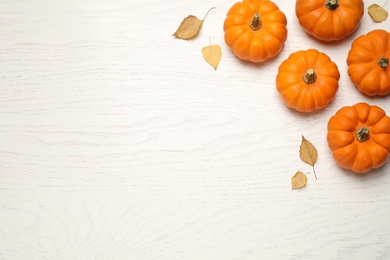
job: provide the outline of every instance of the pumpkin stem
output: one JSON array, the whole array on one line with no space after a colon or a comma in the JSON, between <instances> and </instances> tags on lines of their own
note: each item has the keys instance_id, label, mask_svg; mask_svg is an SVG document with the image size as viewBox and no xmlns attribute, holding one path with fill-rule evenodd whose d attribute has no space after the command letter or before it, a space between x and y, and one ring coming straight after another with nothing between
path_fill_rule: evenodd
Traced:
<instances>
[{"instance_id":1,"label":"pumpkin stem","mask_svg":"<svg viewBox=\"0 0 390 260\"><path fill-rule=\"evenodd\" d=\"M262 21L260 20L260 16L258 12L257 11L254 15L254 16L250 24L250 28L255 31L260 29L262 26Z\"/></svg>"},{"instance_id":2,"label":"pumpkin stem","mask_svg":"<svg viewBox=\"0 0 390 260\"><path fill-rule=\"evenodd\" d=\"M378 65L382 67L383 68L387 68L389 62L388 58L382 57L378 60Z\"/></svg>"},{"instance_id":3,"label":"pumpkin stem","mask_svg":"<svg viewBox=\"0 0 390 260\"><path fill-rule=\"evenodd\" d=\"M306 73L302 76L303 81L307 84L311 84L315 82L317 78L315 71L312 69L308 69Z\"/></svg>"},{"instance_id":4,"label":"pumpkin stem","mask_svg":"<svg viewBox=\"0 0 390 260\"><path fill-rule=\"evenodd\" d=\"M368 140L370 137L370 129L368 127L362 126L356 131L356 137L359 142L363 142Z\"/></svg>"},{"instance_id":5,"label":"pumpkin stem","mask_svg":"<svg viewBox=\"0 0 390 260\"><path fill-rule=\"evenodd\" d=\"M339 0L327 0L325 4L326 8L328 8L330 10L334 10L338 8L339 6Z\"/></svg>"}]
</instances>

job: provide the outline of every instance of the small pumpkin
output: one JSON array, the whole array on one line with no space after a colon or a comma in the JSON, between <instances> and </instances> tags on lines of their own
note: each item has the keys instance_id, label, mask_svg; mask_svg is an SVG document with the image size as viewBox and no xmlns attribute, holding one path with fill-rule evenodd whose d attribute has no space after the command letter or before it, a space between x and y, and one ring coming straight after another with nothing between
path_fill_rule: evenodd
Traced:
<instances>
[{"instance_id":1,"label":"small pumpkin","mask_svg":"<svg viewBox=\"0 0 390 260\"><path fill-rule=\"evenodd\" d=\"M348 69L348 74L358 90L370 96L379 95L386 95L390 93L390 66L389 62L390 54L390 33L384 30L373 30L366 34L360 36L354 40L348 53L347 61Z\"/></svg>"},{"instance_id":2,"label":"small pumpkin","mask_svg":"<svg viewBox=\"0 0 390 260\"><path fill-rule=\"evenodd\" d=\"M321 40L328 41L340 40L355 31L359 25L364 12L364 4L362 0L297 0L295 8L296 15L301 26L307 33Z\"/></svg>"},{"instance_id":3,"label":"small pumpkin","mask_svg":"<svg viewBox=\"0 0 390 260\"><path fill-rule=\"evenodd\" d=\"M238 2L233 5L228 12L223 26L224 30L224 38L227 45L237 57L243 60L248 60L254 62L262 62L278 54L281 50L287 37L287 21L286 17L276 4L268 0L243 0L242 2Z\"/></svg>"},{"instance_id":4,"label":"small pumpkin","mask_svg":"<svg viewBox=\"0 0 390 260\"><path fill-rule=\"evenodd\" d=\"M326 54L314 49L310 49L306 50L302 50L292 53L287 59L283 61L279 67L277 76L276 77L276 87L286 105L301 112L310 112L316 109L324 108L335 96L338 89L338 81L340 77L340 74L337 66Z\"/></svg>"},{"instance_id":5,"label":"small pumpkin","mask_svg":"<svg viewBox=\"0 0 390 260\"><path fill-rule=\"evenodd\" d=\"M327 125L327 141L330 148L336 161L342 168L349 169L357 173L365 173L375 168L379 168L387 162L390 150L390 117L387 116L384 110L377 106L371 106L364 102L358 103L352 106L346 106L337 111L335 115L330 118Z\"/></svg>"}]
</instances>

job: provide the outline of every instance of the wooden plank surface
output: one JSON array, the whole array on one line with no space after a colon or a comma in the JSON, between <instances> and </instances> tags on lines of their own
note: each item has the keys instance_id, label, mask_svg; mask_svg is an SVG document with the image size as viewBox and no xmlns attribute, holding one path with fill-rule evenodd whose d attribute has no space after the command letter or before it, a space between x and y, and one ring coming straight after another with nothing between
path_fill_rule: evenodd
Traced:
<instances>
[{"instance_id":1,"label":"wooden plank surface","mask_svg":"<svg viewBox=\"0 0 390 260\"><path fill-rule=\"evenodd\" d=\"M369 98L357 91L348 77L346 59L351 42L358 36L374 29L390 29L390 20L374 24L366 9L373 1L365 1L365 11L361 25L353 35L336 44L321 43L308 36L299 25L294 11L295 1L274 0L288 18L288 38L282 51L278 56L262 64L251 64L239 61L225 45L222 26L227 12L234 1L184 1L66 0L51 1L45 0L1 0L0 8L0 260L61 259L200 260L298 259L390 259L390 164L361 178L337 167L326 142L326 123L339 108L362 101L380 106L390 114L389 97ZM275 88L276 69L293 51L314 48L326 53L338 65L341 76L336 97L325 109L308 115L295 112L285 106ZM201 18L212 7L216 7L209 14L198 37L190 41L175 39L172 35L184 17L191 14ZM302 134L316 146L319 156L315 167L318 179L314 178L311 167L300 160L298 152ZM202 59L201 49L210 43L222 46L222 59L216 71ZM290 177L298 170L308 173L308 186L301 190L291 191Z\"/></svg>"}]
</instances>

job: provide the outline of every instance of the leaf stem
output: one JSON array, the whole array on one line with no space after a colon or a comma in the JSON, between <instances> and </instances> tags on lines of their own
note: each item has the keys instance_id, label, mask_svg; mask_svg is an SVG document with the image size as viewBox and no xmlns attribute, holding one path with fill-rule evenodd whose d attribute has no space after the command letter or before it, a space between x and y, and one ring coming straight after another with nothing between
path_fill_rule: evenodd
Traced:
<instances>
[{"instance_id":1,"label":"leaf stem","mask_svg":"<svg viewBox=\"0 0 390 260\"><path fill-rule=\"evenodd\" d=\"M202 21L204 21L207 16L211 10L215 9L217 7L213 7L209 9L205 15Z\"/></svg>"},{"instance_id":2,"label":"leaf stem","mask_svg":"<svg viewBox=\"0 0 390 260\"><path fill-rule=\"evenodd\" d=\"M315 178L317 181L317 177L316 172L314 166L312 166Z\"/></svg>"}]
</instances>

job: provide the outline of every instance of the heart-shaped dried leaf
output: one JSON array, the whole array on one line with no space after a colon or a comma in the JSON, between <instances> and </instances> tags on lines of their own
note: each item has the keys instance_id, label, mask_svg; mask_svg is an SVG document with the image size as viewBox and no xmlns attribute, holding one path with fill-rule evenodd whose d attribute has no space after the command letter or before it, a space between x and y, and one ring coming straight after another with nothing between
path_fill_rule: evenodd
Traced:
<instances>
[{"instance_id":1,"label":"heart-shaped dried leaf","mask_svg":"<svg viewBox=\"0 0 390 260\"><path fill-rule=\"evenodd\" d=\"M292 190L297 189L303 188L307 183L307 178L305 174L303 172L299 171L291 178L291 180Z\"/></svg>"},{"instance_id":2,"label":"heart-shaped dried leaf","mask_svg":"<svg viewBox=\"0 0 390 260\"><path fill-rule=\"evenodd\" d=\"M173 35L174 37L179 38L185 40L189 40L197 36L203 24L204 19L205 19L208 14L215 7L213 7L206 13L205 17L201 20L196 17L197 16L190 15L185 18L184 18L179 27Z\"/></svg>"},{"instance_id":3,"label":"heart-shaped dried leaf","mask_svg":"<svg viewBox=\"0 0 390 260\"><path fill-rule=\"evenodd\" d=\"M218 45L211 45L202 48L202 53L205 60L216 70L221 58L222 54L221 47Z\"/></svg>"},{"instance_id":4,"label":"heart-shaped dried leaf","mask_svg":"<svg viewBox=\"0 0 390 260\"><path fill-rule=\"evenodd\" d=\"M305 162L312 166L314 166L318 156L317 151L313 144L312 144L306 139L302 135L302 140L299 152L300 154L300 158Z\"/></svg>"},{"instance_id":5,"label":"heart-shaped dried leaf","mask_svg":"<svg viewBox=\"0 0 390 260\"><path fill-rule=\"evenodd\" d=\"M388 13L384 8L376 4L373 4L368 7L368 12L369 14L375 22L379 22L379 23L384 21L387 19Z\"/></svg>"}]
</instances>

